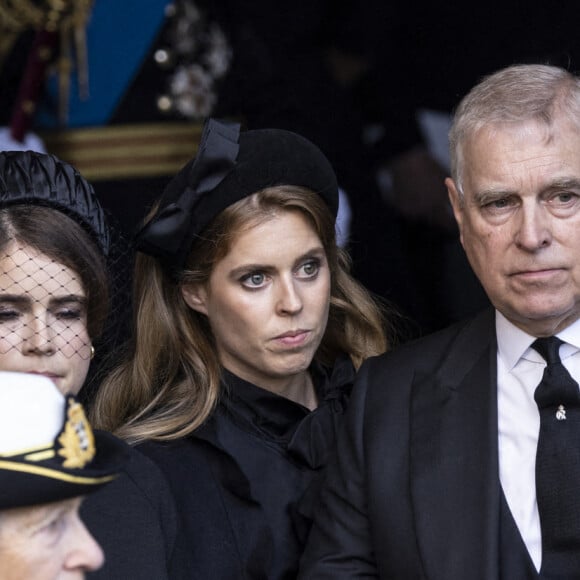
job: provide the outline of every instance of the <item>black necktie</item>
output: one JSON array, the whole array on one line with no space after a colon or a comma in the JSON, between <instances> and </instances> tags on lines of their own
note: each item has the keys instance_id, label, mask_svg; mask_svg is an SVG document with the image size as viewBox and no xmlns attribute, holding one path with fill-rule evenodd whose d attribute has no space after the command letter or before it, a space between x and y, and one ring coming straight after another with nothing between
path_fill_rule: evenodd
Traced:
<instances>
[{"instance_id":1,"label":"black necktie","mask_svg":"<svg viewBox=\"0 0 580 580\"><path fill-rule=\"evenodd\" d=\"M532 346L547 362L542 379L535 392L535 398L540 414L540 428L536 459L536 491L542 536L542 557L541 578L580 578L580 395L578 385L561 363L558 349L563 342L556 337L538 338Z\"/></svg>"}]
</instances>

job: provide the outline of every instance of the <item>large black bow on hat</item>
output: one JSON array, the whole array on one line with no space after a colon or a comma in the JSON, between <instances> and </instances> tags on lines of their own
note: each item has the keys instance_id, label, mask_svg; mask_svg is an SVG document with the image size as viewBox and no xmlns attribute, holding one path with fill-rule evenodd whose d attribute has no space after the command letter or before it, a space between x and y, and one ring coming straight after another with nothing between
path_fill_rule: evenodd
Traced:
<instances>
[{"instance_id":1,"label":"large black bow on hat","mask_svg":"<svg viewBox=\"0 0 580 580\"><path fill-rule=\"evenodd\" d=\"M239 149L240 124L226 124L209 118L205 125L196 158L188 163L168 185L163 195L157 215L141 229L137 236L137 248L145 253L174 262L182 252L189 236L195 207L201 197L214 190L234 166Z\"/></svg>"},{"instance_id":2,"label":"large black bow on hat","mask_svg":"<svg viewBox=\"0 0 580 580\"><path fill-rule=\"evenodd\" d=\"M215 119L208 119L205 124L197 156L186 165L168 184L160 200L156 215L136 234L136 249L160 259L169 272L175 273L183 267L195 236L200 234L219 213L236 202L265 188L277 185L292 185L305 187L319 194L335 217L338 210L338 187L335 174L329 162L320 149L303 137L289 131L278 129L264 129L241 132L239 124L226 123Z\"/></svg>"}]
</instances>

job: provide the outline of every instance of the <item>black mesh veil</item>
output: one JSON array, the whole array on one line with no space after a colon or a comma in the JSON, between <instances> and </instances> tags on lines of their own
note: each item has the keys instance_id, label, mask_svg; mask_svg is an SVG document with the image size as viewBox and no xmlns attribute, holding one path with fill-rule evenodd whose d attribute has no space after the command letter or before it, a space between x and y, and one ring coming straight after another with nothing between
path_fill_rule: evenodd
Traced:
<instances>
[{"instance_id":1,"label":"black mesh veil","mask_svg":"<svg viewBox=\"0 0 580 580\"><path fill-rule=\"evenodd\" d=\"M108 359L126 335L130 309L128 284L131 252L127 241L101 206L91 186L73 167L51 155L28 151L24 152L0 152L0 370L32 372L49 376L62 391L77 392L87 380L87 385L82 392L84 399L95 387L95 380L103 360Z\"/></svg>"}]
</instances>

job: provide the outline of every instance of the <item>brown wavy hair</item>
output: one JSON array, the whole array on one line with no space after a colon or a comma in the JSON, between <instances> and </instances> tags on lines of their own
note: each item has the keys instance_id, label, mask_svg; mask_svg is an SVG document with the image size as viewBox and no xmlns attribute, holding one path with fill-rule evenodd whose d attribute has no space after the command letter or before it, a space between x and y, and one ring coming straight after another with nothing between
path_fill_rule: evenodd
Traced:
<instances>
[{"instance_id":1,"label":"brown wavy hair","mask_svg":"<svg viewBox=\"0 0 580 580\"><path fill-rule=\"evenodd\" d=\"M220 365L214 339L206 317L190 308L182 297L181 286L190 283L206 284L215 264L228 253L233 239L242 229L267 220L283 211L298 211L307 217L320 238L326 252L331 274L331 291L328 323L325 333L314 359L330 366L339 354L348 354L357 369L365 358L384 352L388 348L387 331L383 307L349 274L350 264L347 254L336 245L334 219L321 197L308 189L294 186L276 186L262 190L231 205L222 212L194 242L185 268L177 283L166 271L157 259L139 253L136 260L134 286L135 307L133 337L124 360L107 376L99 389L91 410L93 425L111 431L134 444L144 440L172 440L186 436L202 425L212 412L220 396Z\"/></svg>"}]
</instances>

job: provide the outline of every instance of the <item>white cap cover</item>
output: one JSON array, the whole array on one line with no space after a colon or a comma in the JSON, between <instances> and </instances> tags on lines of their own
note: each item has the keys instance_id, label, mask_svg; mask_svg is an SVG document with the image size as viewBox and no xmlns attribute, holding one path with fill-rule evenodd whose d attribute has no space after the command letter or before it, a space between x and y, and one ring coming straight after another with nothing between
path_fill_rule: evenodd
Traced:
<instances>
[{"instance_id":1,"label":"white cap cover","mask_svg":"<svg viewBox=\"0 0 580 580\"><path fill-rule=\"evenodd\" d=\"M31 374L11 372L0 372L0 455L11 455L38 448L51 446L55 438L62 428L65 414L65 399L51 380L43 376Z\"/></svg>"}]
</instances>

